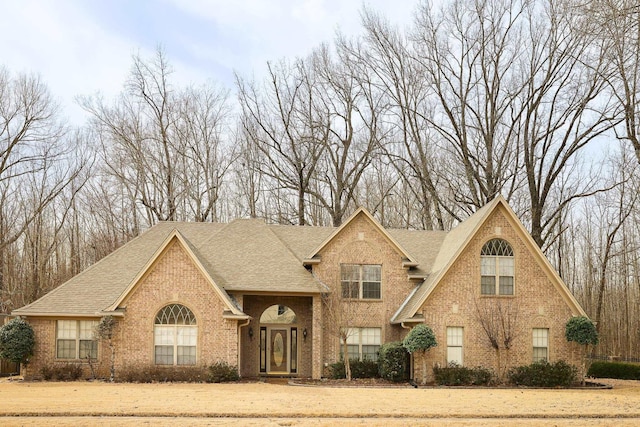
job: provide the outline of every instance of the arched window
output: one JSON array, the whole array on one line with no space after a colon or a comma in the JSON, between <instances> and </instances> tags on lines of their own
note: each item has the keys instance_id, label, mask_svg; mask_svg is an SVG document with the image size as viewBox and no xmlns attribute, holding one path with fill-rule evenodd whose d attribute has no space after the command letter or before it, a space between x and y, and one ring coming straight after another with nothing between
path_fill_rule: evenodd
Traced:
<instances>
[{"instance_id":1,"label":"arched window","mask_svg":"<svg viewBox=\"0 0 640 427\"><path fill-rule=\"evenodd\" d=\"M482 247L481 254L481 295L514 295L514 257L513 250L509 243L502 239L491 239Z\"/></svg>"},{"instance_id":2,"label":"arched window","mask_svg":"<svg viewBox=\"0 0 640 427\"><path fill-rule=\"evenodd\" d=\"M194 365L196 361L197 337L197 330L196 319L192 311L184 305L178 304L170 304L161 309L157 314L155 319L154 334L155 363L159 365Z\"/></svg>"}]
</instances>

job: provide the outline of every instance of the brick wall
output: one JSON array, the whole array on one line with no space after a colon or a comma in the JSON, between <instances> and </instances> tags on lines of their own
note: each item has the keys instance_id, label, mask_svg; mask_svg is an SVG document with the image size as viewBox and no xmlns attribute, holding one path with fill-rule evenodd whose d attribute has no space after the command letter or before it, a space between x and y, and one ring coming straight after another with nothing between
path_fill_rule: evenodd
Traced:
<instances>
[{"instance_id":1,"label":"brick wall","mask_svg":"<svg viewBox=\"0 0 640 427\"><path fill-rule=\"evenodd\" d=\"M528 245L507 218L501 206L487 221L451 268L420 310L426 319L426 324L433 329L439 345L428 352L428 378L432 376L431 369L435 364L446 365L447 357L447 345L446 330L448 326L463 327L463 363L467 366L484 366L498 371L498 358L478 320L483 309L497 309L498 304L512 313L511 318L514 322L514 341L510 350L501 352L500 369L503 373L508 367L529 364L533 359L532 328L549 328L549 358L552 362L561 359L578 364L573 346L566 342L564 335L564 325L573 314L548 276L540 262L532 254ZM480 252L483 245L492 238L502 238L509 242L514 250L515 266L515 285L514 296L489 297L480 295ZM416 378L422 378L421 361L415 360Z\"/></svg>"},{"instance_id":2,"label":"brick wall","mask_svg":"<svg viewBox=\"0 0 640 427\"><path fill-rule=\"evenodd\" d=\"M238 365L238 344L237 321L223 319L222 315L225 305L188 256L180 244L175 240L173 241L123 303L126 310L116 342L117 356L116 370L125 366L140 366L154 364L154 324L156 313L168 304L175 303L185 305L195 314L198 328L197 365L208 365L217 361L224 361L233 365Z\"/></svg>"},{"instance_id":3,"label":"brick wall","mask_svg":"<svg viewBox=\"0 0 640 427\"><path fill-rule=\"evenodd\" d=\"M56 320L48 318L29 317L27 320L34 330L35 339L35 345L34 354L29 364L22 373L26 379L42 379L41 371L44 366L53 367L71 364L82 366L83 378L91 378L91 372L90 366L86 360L82 360L56 359ZM98 343L98 358L94 364L94 370L96 377L101 378L108 377L109 373L110 354L107 344ZM94 320L99 321L99 318L90 319L86 318L65 318L65 320Z\"/></svg>"},{"instance_id":4,"label":"brick wall","mask_svg":"<svg viewBox=\"0 0 640 427\"><path fill-rule=\"evenodd\" d=\"M321 262L313 267L314 274L339 296L341 292L340 277L340 264L382 264L381 301L353 300L344 303L334 310L341 312L340 316L348 327L381 327L381 339L382 343L401 339L404 332L399 326L390 324L390 319L415 285L408 279L406 269L402 267L402 256L397 250L372 222L362 213L344 227L341 232L320 251ZM336 320L325 305L322 315L325 323L324 328L322 361L323 365L337 361L339 357L339 339L337 335Z\"/></svg>"}]
</instances>

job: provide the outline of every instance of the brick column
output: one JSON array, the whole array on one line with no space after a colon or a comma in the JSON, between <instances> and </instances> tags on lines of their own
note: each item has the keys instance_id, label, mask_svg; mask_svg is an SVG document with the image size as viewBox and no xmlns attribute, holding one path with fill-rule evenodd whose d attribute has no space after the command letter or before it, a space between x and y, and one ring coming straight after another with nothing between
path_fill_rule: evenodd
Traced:
<instances>
[{"instance_id":1,"label":"brick column","mask_svg":"<svg viewBox=\"0 0 640 427\"><path fill-rule=\"evenodd\" d=\"M320 295L313 296L313 303L312 314L313 318L312 337L312 378L316 379L320 379L322 375L323 369L322 360L323 362L323 355L322 342L323 338L322 333L322 299Z\"/></svg>"}]
</instances>

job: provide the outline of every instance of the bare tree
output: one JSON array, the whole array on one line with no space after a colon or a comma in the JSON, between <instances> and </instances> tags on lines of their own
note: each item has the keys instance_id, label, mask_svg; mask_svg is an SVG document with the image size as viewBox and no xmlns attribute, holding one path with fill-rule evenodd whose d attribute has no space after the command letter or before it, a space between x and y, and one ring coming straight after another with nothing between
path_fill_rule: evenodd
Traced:
<instances>
[{"instance_id":1,"label":"bare tree","mask_svg":"<svg viewBox=\"0 0 640 427\"><path fill-rule=\"evenodd\" d=\"M491 298L479 299L475 301L475 312L476 318L486 335L491 347L496 351L497 374L500 378L504 378L505 373L510 366L510 350L516 337L518 336L520 326L518 321L519 313L519 304L513 300L507 300ZM503 353L506 360L503 359Z\"/></svg>"},{"instance_id":2,"label":"bare tree","mask_svg":"<svg viewBox=\"0 0 640 427\"><path fill-rule=\"evenodd\" d=\"M339 226L345 217L349 206L353 204L355 195L363 175L379 152L386 139L385 131L379 120L384 112L386 100L380 90L373 85L369 75L362 69L355 66L357 59L346 49L338 48L335 60L327 45L315 50L313 56L314 70L317 76L315 92L318 100L315 104L317 109L316 115L325 119L317 125L326 128L321 132L325 137L320 141L324 147L320 161L322 173L318 173L318 185L311 187L311 193L330 215L332 226Z\"/></svg>"},{"instance_id":3,"label":"bare tree","mask_svg":"<svg viewBox=\"0 0 640 427\"><path fill-rule=\"evenodd\" d=\"M391 122L394 133L390 140L400 142L395 144L390 143L383 146L386 155L398 171L400 177L409 184L405 188L413 194L422 216L421 225L427 229L445 229L445 213L450 207L443 203L442 190L438 185L437 165L438 161L437 150L433 135L435 129L431 124L433 107L431 81L426 69L417 61L411 43L399 30L394 28L381 16L369 9L364 8L362 17L365 34L363 44L344 44L358 60L359 65L375 76L374 82L390 101L385 111L378 112L379 120Z\"/></svg>"},{"instance_id":4,"label":"bare tree","mask_svg":"<svg viewBox=\"0 0 640 427\"><path fill-rule=\"evenodd\" d=\"M216 205L224 176L233 157L224 144L226 133L227 91L209 85L181 90L170 83L172 70L164 53L160 48L153 59L149 61L134 55L132 70L125 90L117 101L110 105L98 97L80 97L80 104L92 115L92 123L102 143L102 161L107 173L123 186L133 202L141 204L148 225L165 220L191 220L202 221L216 219Z\"/></svg>"},{"instance_id":5,"label":"bare tree","mask_svg":"<svg viewBox=\"0 0 640 427\"><path fill-rule=\"evenodd\" d=\"M426 73L434 91L434 112L426 117L438 140L438 146L450 159L447 169L443 170L455 202L468 212L475 211L502 192L508 200L520 184L517 173L520 163L519 148L516 142L518 132L517 119L520 113L514 102L523 89L513 65L525 50L522 15L525 9L525 1L467 1L455 0L443 6L442 11L437 15L427 2L419 6L413 37L416 47L415 58Z\"/></svg>"},{"instance_id":6,"label":"bare tree","mask_svg":"<svg viewBox=\"0 0 640 427\"><path fill-rule=\"evenodd\" d=\"M320 157L325 149L324 140L329 129L323 125L326 118L317 116L316 100L314 96L315 83L310 64L306 60L299 59L293 64L282 61L276 64L268 63L268 78L261 87L254 82L249 82L237 75L236 80L242 112L242 121L246 134L250 137L253 144L264 155L259 158L265 163L260 165L261 172L275 181L283 189L294 191L295 201L294 210L298 225L306 225L305 212L308 192L316 173Z\"/></svg>"},{"instance_id":7,"label":"bare tree","mask_svg":"<svg viewBox=\"0 0 640 427\"><path fill-rule=\"evenodd\" d=\"M619 139L629 142L634 151L636 159L640 164L640 125L637 118L640 114L640 7L636 1L628 0L593 0L577 3L581 10L586 14L585 18L593 23L593 30L601 44L601 57L610 67L604 75L613 96L619 107L618 111L622 118L621 126L616 128L616 135Z\"/></svg>"}]
</instances>

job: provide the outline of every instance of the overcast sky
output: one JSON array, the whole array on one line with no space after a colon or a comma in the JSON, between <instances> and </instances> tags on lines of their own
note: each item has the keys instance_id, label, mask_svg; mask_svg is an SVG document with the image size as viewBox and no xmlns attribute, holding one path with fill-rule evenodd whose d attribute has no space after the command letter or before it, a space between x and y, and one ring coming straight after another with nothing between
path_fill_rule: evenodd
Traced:
<instances>
[{"instance_id":1,"label":"overcast sky","mask_svg":"<svg viewBox=\"0 0 640 427\"><path fill-rule=\"evenodd\" d=\"M264 0L0 0L0 63L13 72L33 72L39 74L63 107L66 115L76 121L81 113L73 100L76 95L88 95L99 92L110 98L120 92L130 68L132 54L150 57L158 45L163 47L175 71L174 78L181 83L202 83L209 78L232 89L234 70L245 76L263 76L266 61L307 55L317 44L332 41L337 29L351 36L360 32L359 14L364 4L386 15L392 23L404 24L410 22L418 0Z\"/></svg>"}]
</instances>

